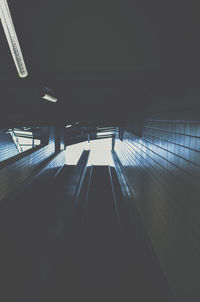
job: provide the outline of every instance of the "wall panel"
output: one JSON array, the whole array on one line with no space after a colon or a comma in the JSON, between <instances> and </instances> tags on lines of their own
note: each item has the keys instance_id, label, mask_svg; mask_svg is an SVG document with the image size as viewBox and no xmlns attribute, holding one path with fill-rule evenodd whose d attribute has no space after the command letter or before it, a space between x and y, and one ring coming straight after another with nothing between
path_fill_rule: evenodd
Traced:
<instances>
[{"instance_id":1,"label":"wall panel","mask_svg":"<svg viewBox=\"0 0 200 302\"><path fill-rule=\"evenodd\" d=\"M19 153L13 140L10 134L0 130L0 162L1 162L9 158L18 154Z\"/></svg>"},{"instance_id":2,"label":"wall panel","mask_svg":"<svg viewBox=\"0 0 200 302\"><path fill-rule=\"evenodd\" d=\"M157 119L153 118L145 121L142 138L137 137L129 132L125 131L123 143L119 138L117 134L115 145L115 150L117 155L123 166L123 171L132 193L133 197L153 246L176 298L176 301L200 301L200 291L199 287L200 273L200 121L176 120Z\"/></svg>"}]
</instances>

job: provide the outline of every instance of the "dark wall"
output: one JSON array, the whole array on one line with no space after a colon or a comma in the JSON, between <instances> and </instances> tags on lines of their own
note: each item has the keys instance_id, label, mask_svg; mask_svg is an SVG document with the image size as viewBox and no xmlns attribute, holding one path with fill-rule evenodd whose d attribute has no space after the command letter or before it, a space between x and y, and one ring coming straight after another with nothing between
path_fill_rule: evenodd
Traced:
<instances>
[{"instance_id":1,"label":"dark wall","mask_svg":"<svg viewBox=\"0 0 200 302\"><path fill-rule=\"evenodd\" d=\"M0 162L18 154L19 153L13 140L10 134L0 130Z\"/></svg>"},{"instance_id":2,"label":"dark wall","mask_svg":"<svg viewBox=\"0 0 200 302\"><path fill-rule=\"evenodd\" d=\"M35 179L34 183L39 183L40 187L43 182L46 186L48 183L50 184L56 171L66 163L66 155L64 150L57 153L56 154L48 163L49 164L45 165L39 173L38 177Z\"/></svg>"},{"instance_id":3,"label":"dark wall","mask_svg":"<svg viewBox=\"0 0 200 302\"><path fill-rule=\"evenodd\" d=\"M129 132L125 131L123 143L119 138L117 134L115 145L115 151L123 166L124 173L132 193L133 199L138 209L159 260L175 296L177 301L200 301L200 290L199 286L200 274L200 172L200 120L175 118L158 115L157 118L146 119L143 130L143 136L140 138Z\"/></svg>"}]
</instances>

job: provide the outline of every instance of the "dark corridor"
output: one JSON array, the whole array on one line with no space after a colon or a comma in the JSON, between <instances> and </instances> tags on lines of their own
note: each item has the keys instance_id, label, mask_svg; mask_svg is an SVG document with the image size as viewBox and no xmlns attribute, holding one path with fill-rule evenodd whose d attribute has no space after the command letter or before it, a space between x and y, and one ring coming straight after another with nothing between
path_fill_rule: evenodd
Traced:
<instances>
[{"instance_id":1,"label":"dark corridor","mask_svg":"<svg viewBox=\"0 0 200 302\"><path fill-rule=\"evenodd\" d=\"M129 302L200 302L200 77L200 2L193 0L40 0L0 0L0 255L0 302L66 302L105 302L110 301ZM70 151L73 157L77 154L77 161L70 162ZM96 160L105 154L105 162ZM107 140L109 146L99 147ZM77 153L72 150L79 145Z\"/></svg>"},{"instance_id":2,"label":"dark corridor","mask_svg":"<svg viewBox=\"0 0 200 302\"><path fill-rule=\"evenodd\" d=\"M30 185L2 207L0 220L1 226L1 282L5 301L121 301L172 301L170 291L166 280L145 237L145 234L135 212L136 220L131 222L125 198L123 194L115 168L108 166L92 166L86 167L89 151L84 151L76 167L65 165L59 168L54 168L48 181L38 182L36 178Z\"/></svg>"}]
</instances>

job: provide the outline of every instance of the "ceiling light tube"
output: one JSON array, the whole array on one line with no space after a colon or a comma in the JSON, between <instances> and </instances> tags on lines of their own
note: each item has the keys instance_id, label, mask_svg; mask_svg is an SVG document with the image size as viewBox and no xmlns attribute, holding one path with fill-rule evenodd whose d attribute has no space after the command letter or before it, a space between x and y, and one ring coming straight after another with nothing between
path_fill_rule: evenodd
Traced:
<instances>
[{"instance_id":1,"label":"ceiling light tube","mask_svg":"<svg viewBox=\"0 0 200 302\"><path fill-rule=\"evenodd\" d=\"M15 64L19 75L22 79L23 78L27 77L28 73L25 64L21 50L19 43L11 16L8 5L7 0L0 0L0 17L2 24L8 43Z\"/></svg>"},{"instance_id":2,"label":"ceiling light tube","mask_svg":"<svg viewBox=\"0 0 200 302\"><path fill-rule=\"evenodd\" d=\"M97 133L97 137L98 136L111 135L115 133L113 132L101 132Z\"/></svg>"},{"instance_id":3,"label":"ceiling light tube","mask_svg":"<svg viewBox=\"0 0 200 302\"><path fill-rule=\"evenodd\" d=\"M57 98L54 97L48 94L45 94L42 98L48 101L56 103L54 102L57 102Z\"/></svg>"}]
</instances>

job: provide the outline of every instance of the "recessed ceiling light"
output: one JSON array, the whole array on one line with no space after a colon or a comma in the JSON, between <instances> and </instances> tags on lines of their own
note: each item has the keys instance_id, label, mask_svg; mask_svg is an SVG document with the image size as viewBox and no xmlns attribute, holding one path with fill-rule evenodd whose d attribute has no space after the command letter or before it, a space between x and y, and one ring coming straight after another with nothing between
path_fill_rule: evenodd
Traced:
<instances>
[{"instance_id":1,"label":"recessed ceiling light","mask_svg":"<svg viewBox=\"0 0 200 302\"><path fill-rule=\"evenodd\" d=\"M53 96L46 94L42 97L42 98L48 101L56 103L54 102L57 102L57 98L53 97Z\"/></svg>"},{"instance_id":2,"label":"recessed ceiling light","mask_svg":"<svg viewBox=\"0 0 200 302\"><path fill-rule=\"evenodd\" d=\"M28 76L28 74L23 57L19 43L14 26L10 12L8 5L7 0L0 0L0 17L2 24L8 43L15 64L19 75L22 79Z\"/></svg>"}]
</instances>

